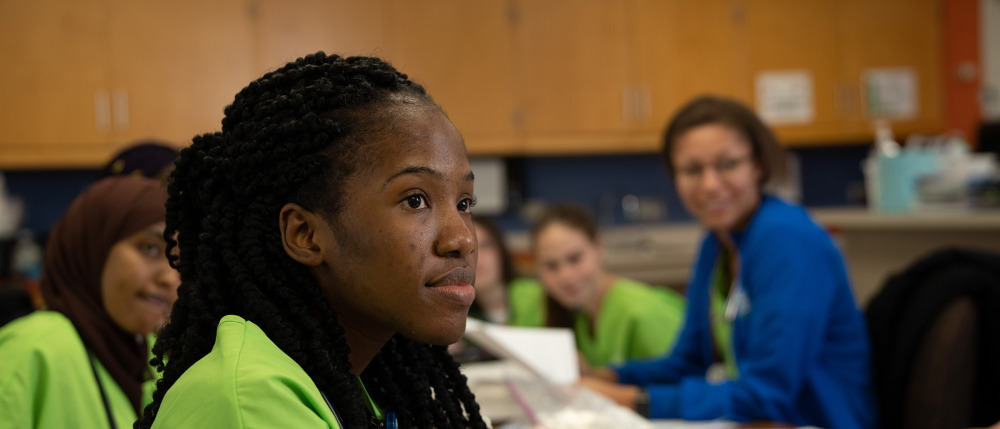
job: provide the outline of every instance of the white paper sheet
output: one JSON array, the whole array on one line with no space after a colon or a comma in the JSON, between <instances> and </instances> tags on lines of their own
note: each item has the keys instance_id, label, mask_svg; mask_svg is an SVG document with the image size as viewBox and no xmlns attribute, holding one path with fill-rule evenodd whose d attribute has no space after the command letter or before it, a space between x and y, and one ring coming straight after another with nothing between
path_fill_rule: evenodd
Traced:
<instances>
[{"instance_id":1,"label":"white paper sheet","mask_svg":"<svg viewBox=\"0 0 1000 429\"><path fill-rule=\"evenodd\" d=\"M579 369L576 352L575 339L571 330L564 328L537 328L515 327L489 323L469 318L467 324L465 336L475 342L494 355L515 361L536 375L553 384L559 385L576 383L579 378Z\"/></svg>"}]
</instances>

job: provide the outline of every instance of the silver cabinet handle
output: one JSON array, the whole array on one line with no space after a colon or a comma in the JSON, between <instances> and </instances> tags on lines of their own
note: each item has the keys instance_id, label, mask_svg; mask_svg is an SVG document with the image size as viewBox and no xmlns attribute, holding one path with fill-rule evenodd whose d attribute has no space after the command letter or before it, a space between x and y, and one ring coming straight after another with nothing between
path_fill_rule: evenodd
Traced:
<instances>
[{"instance_id":1,"label":"silver cabinet handle","mask_svg":"<svg viewBox=\"0 0 1000 429\"><path fill-rule=\"evenodd\" d=\"M101 134L105 134L109 132L111 128L111 117L110 96L107 90L103 89L98 89L94 94L95 129Z\"/></svg>"},{"instance_id":2,"label":"silver cabinet handle","mask_svg":"<svg viewBox=\"0 0 1000 429\"><path fill-rule=\"evenodd\" d=\"M112 97L114 128L116 132L121 133L127 132L129 128L129 118L128 95L126 90L120 88L114 90Z\"/></svg>"}]
</instances>

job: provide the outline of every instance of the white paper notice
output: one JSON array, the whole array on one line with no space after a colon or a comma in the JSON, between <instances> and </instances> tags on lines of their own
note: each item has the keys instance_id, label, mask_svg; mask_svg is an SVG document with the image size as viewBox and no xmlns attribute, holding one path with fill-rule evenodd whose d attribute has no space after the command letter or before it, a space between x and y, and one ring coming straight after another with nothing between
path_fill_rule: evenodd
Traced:
<instances>
[{"instance_id":1,"label":"white paper notice","mask_svg":"<svg viewBox=\"0 0 1000 429\"><path fill-rule=\"evenodd\" d=\"M865 94L865 106L868 116L874 118L911 119L918 114L917 77L916 71L909 67L897 67L895 68L874 68L865 70L862 77Z\"/></svg>"},{"instance_id":2,"label":"white paper notice","mask_svg":"<svg viewBox=\"0 0 1000 429\"><path fill-rule=\"evenodd\" d=\"M758 115L769 124L800 124L812 122L815 116L813 81L811 74L805 70L783 70L781 71L768 71L760 72L755 76L756 106Z\"/></svg>"},{"instance_id":3,"label":"white paper notice","mask_svg":"<svg viewBox=\"0 0 1000 429\"><path fill-rule=\"evenodd\" d=\"M483 348L500 357L510 359L522 365L536 375L553 384L574 384L579 378L579 368L576 351L575 339L571 330L566 328L538 328L516 327L488 323L469 318L467 324L465 336L476 342Z\"/></svg>"}]
</instances>

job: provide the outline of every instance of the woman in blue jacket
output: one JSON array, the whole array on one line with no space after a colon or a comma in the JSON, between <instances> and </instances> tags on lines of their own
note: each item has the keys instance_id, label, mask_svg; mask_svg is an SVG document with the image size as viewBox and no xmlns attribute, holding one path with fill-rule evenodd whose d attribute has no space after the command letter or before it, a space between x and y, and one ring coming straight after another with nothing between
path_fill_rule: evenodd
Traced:
<instances>
[{"instance_id":1,"label":"woman in blue jacket","mask_svg":"<svg viewBox=\"0 0 1000 429\"><path fill-rule=\"evenodd\" d=\"M671 355L657 360L629 362L623 365L593 371L582 383L652 418L681 418L689 420L727 419L737 421L769 421L834 428L869 428L875 425L875 409L871 387L869 348L863 316L856 306L841 255L824 230L813 222L803 209L763 192L766 182L784 176L783 153L774 136L753 112L736 101L704 96L691 102L676 115L665 132L663 154L685 208L707 229L688 288L688 310L684 327Z\"/></svg>"}]
</instances>

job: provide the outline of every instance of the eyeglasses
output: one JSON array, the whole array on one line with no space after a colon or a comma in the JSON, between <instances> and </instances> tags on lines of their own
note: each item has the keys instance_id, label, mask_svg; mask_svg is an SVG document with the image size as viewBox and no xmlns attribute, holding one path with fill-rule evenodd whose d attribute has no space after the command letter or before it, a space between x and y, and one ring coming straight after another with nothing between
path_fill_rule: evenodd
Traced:
<instances>
[{"instance_id":1,"label":"eyeglasses","mask_svg":"<svg viewBox=\"0 0 1000 429\"><path fill-rule=\"evenodd\" d=\"M719 176L725 176L732 173L745 163L752 159L752 154L747 154L742 156L722 159L708 165L698 164L692 164L676 168L677 174L686 178L692 179L696 179L701 177L707 168L712 168Z\"/></svg>"}]
</instances>

